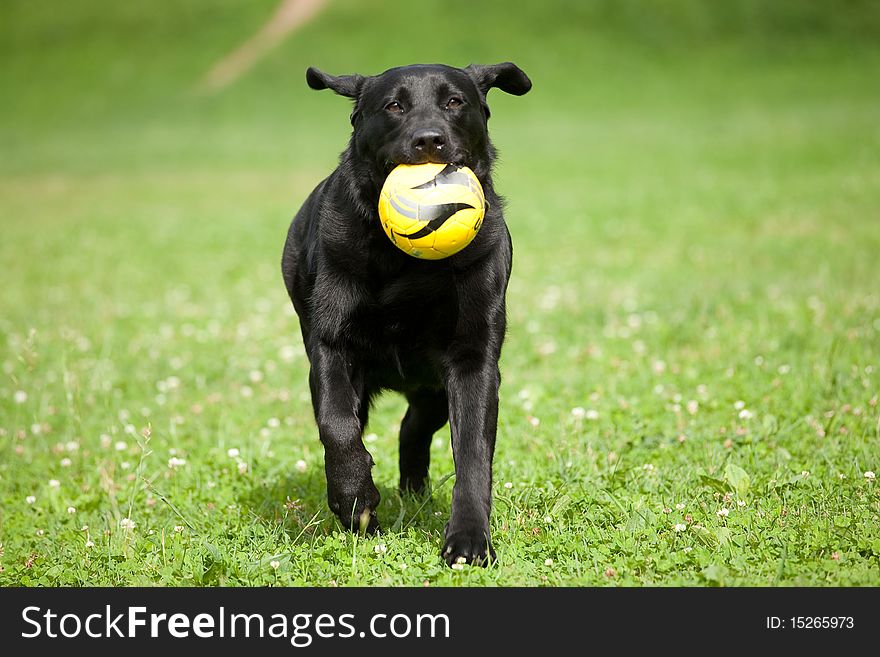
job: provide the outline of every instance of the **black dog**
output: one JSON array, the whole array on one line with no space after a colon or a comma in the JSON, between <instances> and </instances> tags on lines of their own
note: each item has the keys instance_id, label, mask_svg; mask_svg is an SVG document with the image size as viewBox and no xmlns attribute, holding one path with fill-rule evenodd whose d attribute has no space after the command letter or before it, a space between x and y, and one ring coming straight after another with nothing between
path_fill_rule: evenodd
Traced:
<instances>
[{"instance_id":1,"label":"black dog","mask_svg":"<svg viewBox=\"0 0 880 657\"><path fill-rule=\"evenodd\" d=\"M450 565L461 560L481 565L496 557L489 536L492 466L498 412L499 358L506 327L505 296L512 260L512 245L490 174L495 152L488 136L486 92L493 87L521 96L532 88L529 78L513 63L462 68L435 65L397 67L377 76L350 75L335 77L309 67L306 77L311 89L329 89L354 100L352 136L336 170L312 191L290 226L282 258L283 279L298 316L311 368L309 382L320 439L324 446L329 505L347 528L377 531L376 508L381 497L371 478L372 457L361 442L371 400L382 388L403 392L409 404L400 429L399 465L401 490L421 491L427 481L431 435L450 421L456 477L442 555ZM382 182L396 165L430 162L470 166L482 184L488 205L482 227L471 244L457 254L438 261L419 260L398 250L382 231L377 209Z\"/></svg>"}]
</instances>

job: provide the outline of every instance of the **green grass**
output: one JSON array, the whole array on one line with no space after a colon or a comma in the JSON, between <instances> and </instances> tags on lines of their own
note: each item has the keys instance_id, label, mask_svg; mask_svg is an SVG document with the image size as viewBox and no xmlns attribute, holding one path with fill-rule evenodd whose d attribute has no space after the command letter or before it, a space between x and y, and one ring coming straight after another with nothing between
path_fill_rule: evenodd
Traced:
<instances>
[{"instance_id":1,"label":"green grass","mask_svg":"<svg viewBox=\"0 0 880 657\"><path fill-rule=\"evenodd\" d=\"M0 9L0 257L5 269L0 294L0 583L7 585L874 585L880 584L880 488L863 473L880 470L880 88L880 15L869 3L845 2L835 12L797 3L610 2L535 4L510 12L504 3L337 1L233 87L211 97L192 92L199 75L270 15L274 1L120 4L84 0L57 10L18 0ZM449 570L438 558L454 480L448 430L439 432L432 447L433 497L401 499L396 492L396 431L405 406L395 394L380 398L368 428L385 533L365 540L341 531L326 506L322 454L308 401L307 364L278 267L288 221L310 189L331 169L349 131L347 101L306 89L304 68L370 73L413 61L492 62L510 59L524 67L536 85L523 99L492 92L492 135L501 152L495 184L506 196L515 249L495 469L493 535L500 562L488 569ZM435 24L437 39L403 39L408 24Z\"/></svg>"}]
</instances>

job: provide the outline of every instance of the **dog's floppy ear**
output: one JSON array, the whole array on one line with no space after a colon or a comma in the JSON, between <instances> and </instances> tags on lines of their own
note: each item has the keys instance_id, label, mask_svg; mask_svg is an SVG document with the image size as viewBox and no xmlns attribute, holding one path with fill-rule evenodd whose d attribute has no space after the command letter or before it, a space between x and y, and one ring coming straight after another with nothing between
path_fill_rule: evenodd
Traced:
<instances>
[{"instance_id":1,"label":"dog's floppy ear","mask_svg":"<svg viewBox=\"0 0 880 657\"><path fill-rule=\"evenodd\" d=\"M354 99L358 97L360 90L365 78L359 74L350 75L334 76L326 74L314 67L308 67L306 74L306 79L309 87L316 90L331 89L336 93L343 96Z\"/></svg>"},{"instance_id":2,"label":"dog's floppy ear","mask_svg":"<svg viewBox=\"0 0 880 657\"><path fill-rule=\"evenodd\" d=\"M507 93L519 96L528 92L532 86L530 79L518 66L510 62L505 62L500 64L490 65L478 65L472 64L463 69L468 73L484 96L492 88L496 87Z\"/></svg>"}]
</instances>

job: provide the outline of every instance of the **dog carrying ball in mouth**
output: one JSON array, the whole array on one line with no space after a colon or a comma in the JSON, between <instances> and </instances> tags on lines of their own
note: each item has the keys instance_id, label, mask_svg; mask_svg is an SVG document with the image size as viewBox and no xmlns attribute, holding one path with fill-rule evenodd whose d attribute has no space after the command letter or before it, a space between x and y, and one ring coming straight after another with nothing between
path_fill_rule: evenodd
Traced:
<instances>
[{"instance_id":1,"label":"dog carrying ball in mouth","mask_svg":"<svg viewBox=\"0 0 880 657\"><path fill-rule=\"evenodd\" d=\"M375 76L352 75L332 76L310 67L305 78L312 89L330 89L355 101L351 115L352 135L336 169L312 191L291 223L281 260L285 284L296 311L310 365L309 384L319 437L324 447L328 504L346 528L377 531L380 496L371 476L373 460L362 441L372 399L384 389L401 392L409 404L400 426L400 489L420 493L427 485L432 435L449 421L455 467L452 507L441 552L448 565L463 561L484 566L496 557L490 538L492 467L498 415L499 360L506 327L505 295L512 264L512 245L491 176L495 153L486 129L490 113L485 94L493 87L518 96L531 90L530 78L513 63L457 68L441 65L417 65L395 68Z\"/></svg>"}]
</instances>

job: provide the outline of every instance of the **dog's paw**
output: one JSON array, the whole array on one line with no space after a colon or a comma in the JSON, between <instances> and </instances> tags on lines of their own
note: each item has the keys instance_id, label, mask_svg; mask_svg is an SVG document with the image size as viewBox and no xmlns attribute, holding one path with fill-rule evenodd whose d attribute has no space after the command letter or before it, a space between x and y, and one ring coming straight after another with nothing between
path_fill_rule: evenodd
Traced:
<instances>
[{"instance_id":1,"label":"dog's paw","mask_svg":"<svg viewBox=\"0 0 880 657\"><path fill-rule=\"evenodd\" d=\"M449 566L464 563L479 566L486 566L497 559L496 554L492 546L488 532L481 528L458 530L451 533L447 533L441 555Z\"/></svg>"},{"instance_id":2,"label":"dog's paw","mask_svg":"<svg viewBox=\"0 0 880 657\"><path fill-rule=\"evenodd\" d=\"M366 450L358 454L336 458L328 453L325 459L325 467L327 475L327 483L328 505L339 519L343 526L352 531L372 534L379 530L379 524L375 514L380 501L380 494L373 481L370 471L374 461Z\"/></svg>"},{"instance_id":3,"label":"dog's paw","mask_svg":"<svg viewBox=\"0 0 880 657\"><path fill-rule=\"evenodd\" d=\"M379 491L369 478L357 491L333 489L329 489L327 498L330 508L345 528L355 532L374 534L379 530L379 522L376 516L376 508L379 504Z\"/></svg>"},{"instance_id":4,"label":"dog's paw","mask_svg":"<svg viewBox=\"0 0 880 657\"><path fill-rule=\"evenodd\" d=\"M426 476L417 476L413 477L407 476L401 476L399 487L399 491L403 494L409 494L420 495L424 494L428 487L428 480Z\"/></svg>"},{"instance_id":5,"label":"dog's paw","mask_svg":"<svg viewBox=\"0 0 880 657\"><path fill-rule=\"evenodd\" d=\"M369 534L373 534L379 531L379 524L376 515L376 509L380 501L380 493L370 480L357 494L339 492L335 494L331 493L328 497L329 506L339 519L342 525L351 531Z\"/></svg>"}]
</instances>

